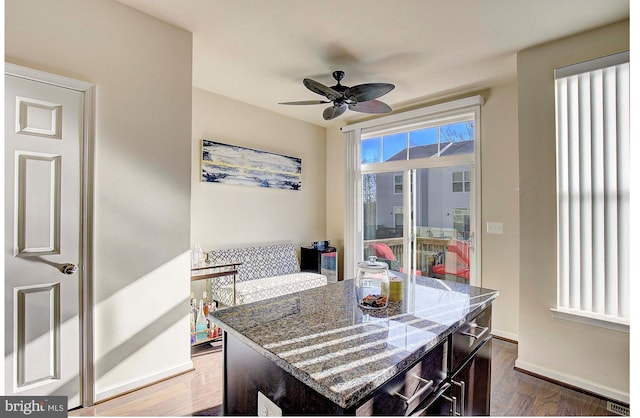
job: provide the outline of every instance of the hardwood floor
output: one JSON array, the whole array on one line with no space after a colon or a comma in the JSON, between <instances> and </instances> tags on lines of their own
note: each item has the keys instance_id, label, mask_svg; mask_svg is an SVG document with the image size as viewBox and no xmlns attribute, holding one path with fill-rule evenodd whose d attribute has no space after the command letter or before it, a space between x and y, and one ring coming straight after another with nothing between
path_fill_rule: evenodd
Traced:
<instances>
[{"instance_id":1,"label":"hardwood floor","mask_svg":"<svg viewBox=\"0 0 640 418\"><path fill-rule=\"evenodd\" d=\"M222 356L219 344L215 347L195 353L193 359L195 370L153 385L101 403L92 407L73 410L69 412L70 416L221 416L222 384ZM500 416L591 416L614 415L606 410L606 401L517 371L513 369L517 353L517 344L497 339L493 339L491 415Z\"/></svg>"},{"instance_id":2,"label":"hardwood floor","mask_svg":"<svg viewBox=\"0 0 640 418\"><path fill-rule=\"evenodd\" d=\"M514 370L514 366L517 355L517 344L494 338L492 342L491 416L598 416L617 415L606 410L607 401L597 397L584 393Z\"/></svg>"},{"instance_id":3,"label":"hardwood floor","mask_svg":"<svg viewBox=\"0 0 640 418\"><path fill-rule=\"evenodd\" d=\"M107 416L111 417L122 416L150 416L154 417L169 416L220 416L222 409L222 357L221 344L217 342L215 346L203 345L192 350L192 359L195 370L98 404L88 408L82 408L69 411L68 416Z\"/></svg>"}]
</instances>

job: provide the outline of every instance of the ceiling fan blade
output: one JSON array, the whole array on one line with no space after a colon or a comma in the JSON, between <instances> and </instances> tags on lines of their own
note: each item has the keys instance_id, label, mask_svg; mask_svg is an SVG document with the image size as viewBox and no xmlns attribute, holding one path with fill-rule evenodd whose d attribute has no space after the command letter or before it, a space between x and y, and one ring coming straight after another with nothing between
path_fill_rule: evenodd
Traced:
<instances>
[{"instance_id":1,"label":"ceiling fan blade","mask_svg":"<svg viewBox=\"0 0 640 418\"><path fill-rule=\"evenodd\" d=\"M327 108L323 111L323 118L326 120L330 120L335 118L339 116L345 112L347 108L347 107L344 103L343 105L337 106L331 106Z\"/></svg>"},{"instance_id":2,"label":"ceiling fan blade","mask_svg":"<svg viewBox=\"0 0 640 418\"><path fill-rule=\"evenodd\" d=\"M333 101L334 100L341 97L340 93L325 85L311 79L305 78L303 81L303 83L307 88L315 93L322 95L328 98Z\"/></svg>"},{"instance_id":3,"label":"ceiling fan blade","mask_svg":"<svg viewBox=\"0 0 640 418\"><path fill-rule=\"evenodd\" d=\"M277 104L288 105L309 105L322 104L331 103L330 101L314 100L308 100L306 101L281 102Z\"/></svg>"},{"instance_id":4,"label":"ceiling fan blade","mask_svg":"<svg viewBox=\"0 0 640 418\"><path fill-rule=\"evenodd\" d=\"M353 104L348 105L350 110L359 112L364 113L373 113L377 114L382 113L388 113L392 111L391 107L385 103L377 100L368 100L370 101L360 102Z\"/></svg>"},{"instance_id":5,"label":"ceiling fan blade","mask_svg":"<svg viewBox=\"0 0 640 418\"><path fill-rule=\"evenodd\" d=\"M366 102L380 97L386 94L395 88L395 85L388 83L368 83L354 86L347 89L344 93L344 97L360 102Z\"/></svg>"}]
</instances>

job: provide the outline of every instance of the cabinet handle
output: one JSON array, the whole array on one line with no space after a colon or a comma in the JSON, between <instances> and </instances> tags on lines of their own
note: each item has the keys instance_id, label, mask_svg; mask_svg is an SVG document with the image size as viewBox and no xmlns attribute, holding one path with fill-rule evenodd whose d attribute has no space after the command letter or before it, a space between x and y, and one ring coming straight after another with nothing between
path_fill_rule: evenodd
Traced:
<instances>
[{"instance_id":1,"label":"cabinet handle","mask_svg":"<svg viewBox=\"0 0 640 418\"><path fill-rule=\"evenodd\" d=\"M466 389L466 385L464 381L457 382L453 380L450 381L456 386L460 387L460 411L459 416L464 416L465 414L465 403Z\"/></svg>"},{"instance_id":2,"label":"cabinet handle","mask_svg":"<svg viewBox=\"0 0 640 418\"><path fill-rule=\"evenodd\" d=\"M457 398L454 396L449 397L444 395L443 394L442 398L452 403L452 409L450 409L450 416L457 416Z\"/></svg>"},{"instance_id":3,"label":"cabinet handle","mask_svg":"<svg viewBox=\"0 0 640 418\"><path fill-rule=\"evenodd\" d=\"M481 334L476 335L466 331L459 333L462 335L468 336L473 338L476 340L480 339L481 338L489 331L489 327L486 327L476 326L472 328L479 328L483 330L479 333Z\"/></svg>"},{"instance_id":4,"label":"cabinet handle","mask_svg":"<svg viewBox=\"0 0 640 418\"><path fill-rule=\"evenodd\" d=\"M395 391L395 395L401 398L405 402L407 406L413 402L416 399L423 395L427 390L433 386L433 380L427 380L420 377L415 374L411 376L415 378L421 382L426 384L416 392L409 398Z\"/></svg>"}]
</instances>

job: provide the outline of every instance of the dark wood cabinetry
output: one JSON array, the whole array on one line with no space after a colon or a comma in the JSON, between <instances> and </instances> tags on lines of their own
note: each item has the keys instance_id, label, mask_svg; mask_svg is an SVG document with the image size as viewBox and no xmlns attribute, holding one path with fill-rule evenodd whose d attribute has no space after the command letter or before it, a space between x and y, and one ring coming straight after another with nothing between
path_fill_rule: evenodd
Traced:
<instances>
[{"instance_id":1,"label":"dark wood cabinetry","mask_svg":"<svg viewBox=\"0 0 640 418\"><path fill-rule=\"evenodd\" d=\"M490 411L491 355L491 306L482 312L472 320L466 323L452 335L452 341L451 396L457 400L457 410L454 415L468 416L473 415L489 415Z\"/></svg>"},{"instance_id":2,"label":"dark wood cabinetry","mask_svg":"<svg viewBox=\"0 0 640 418\"><path fill-rule=\"evenodd\" d=\"M226 334L225 338L224 415L257 415L257 392L261 392L282 409L283 415L400 415L489 415L491 358L491 305L460 327L416 361L350 408L341 407L292 375L233 336Z\"/></svg>"},{"instance_id":3,"label":"dark wood cabinetry","mask_svg":"<svg viewBox=\"0 0 640 418\"><path fill-rule=\"evenodd\" d=\"M490 393L491 347L491 338L482 343L478 350L473 354L459 371L455 375L451 377L451 395L457 399L457 406L458 412L454 415L471 416L481 415L486 416L490 414Z\"/></svg>"},{"instance_id":4,"label":"dark wood cabinetry","mask_svg":"<svg viewBox=\"0 0 640 418\"><path fill-rule=\"evenodd\" d=\"M419 361L406 371L399 374L377 390L355 410L356 415L363 416L380 415L391 416L389 415L400 416L411 415L424 402L432 397L437 392L446 378L448 342L445 340L432 349Z\"/></svg>"},{"instance_id":5,"label":"dark wood cabinetry","mask_svg":"<svg viewBox=\"0 0 640 418\"><path fill-rule=\"evenodd\" d=\"M223 391L223 415L239 415L258 416L258 392L262 393L281 408L284 415L346 415L344 410L297 379L238 339L225 332L224 361L225 365Z\"/></svg>"},{"instance_id":6,"label":"dark wood cabinetry","mask_svg":"<svg viewBox=\"0 0 640 418\"><path fill-rule=\"evenodd\" d=\"M447 382L439 394L431 399L429 405L424 405L418 409L419 415L470 416L488 416L490 412L491 366L492 343L490 334L491 328L491 305L477 316L463 325L450 336L451 346L450 359L451 359Z\"/></svg>"}]
</instances>

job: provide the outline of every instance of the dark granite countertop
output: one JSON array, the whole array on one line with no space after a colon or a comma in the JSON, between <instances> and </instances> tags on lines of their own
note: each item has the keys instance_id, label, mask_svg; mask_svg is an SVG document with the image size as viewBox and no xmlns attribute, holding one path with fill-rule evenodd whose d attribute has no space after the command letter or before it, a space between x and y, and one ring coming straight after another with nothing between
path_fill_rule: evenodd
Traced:
<instances>
[{"instance_id":1,"label":"dark granite countertop","mask_svg":"<svg viewBox=\"0 0 640 418\"><path fill-rule=\"evenodd\" d=\"M228 308L214 313L214 321L225 330L319 393L346 409L353 406L389 379L405 369L463 324L491 304L498 295L497 291L441 280L417 277L415 286L405 284L402 302L390 302L386 309L365 313L358 307L354 292L354 280L348 280L259 302Z\"/></svg>"}]
</instances>

